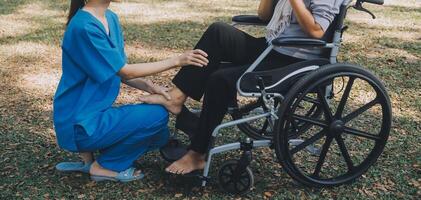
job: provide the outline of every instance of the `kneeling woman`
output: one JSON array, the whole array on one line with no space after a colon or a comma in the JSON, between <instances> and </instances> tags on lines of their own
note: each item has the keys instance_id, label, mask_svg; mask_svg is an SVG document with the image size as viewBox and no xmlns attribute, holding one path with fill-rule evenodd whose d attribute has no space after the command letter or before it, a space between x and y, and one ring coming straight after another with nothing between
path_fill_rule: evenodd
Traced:
<instances>
[{"instance_id":1,"label":"kneeling woman","mask_svg":"<svg viewBox=\"0 0 421 200\"><path fill-rule=\"evenodd\" d=\"M166 91L162 88L140 78L157 73L179 66L191 65L201 67L207 65L206 53L200 50L189 51L180 56L154 63L128 64L124 50L124 41L117 15L108 9L110 2L118 2L118 0L71 0L71 7L62 46L62 76L54 100L54 122L58 143L61 148L74 152L86 152L80 154L84 162L67 162L58 164L57 169L61 171L78 171L90 173L93 180L99 181L106 180L121 181L125 182L139 179L143 177L141 171L133 168L133 162L148 151L158 148L166 143L168 138L168 113L162 106L141 104L112 107L118 95L121 82L138 89L152 93L166 95ZM92 152L100 152L98 157L94 159Z\"/></svg>"}]
</instances>

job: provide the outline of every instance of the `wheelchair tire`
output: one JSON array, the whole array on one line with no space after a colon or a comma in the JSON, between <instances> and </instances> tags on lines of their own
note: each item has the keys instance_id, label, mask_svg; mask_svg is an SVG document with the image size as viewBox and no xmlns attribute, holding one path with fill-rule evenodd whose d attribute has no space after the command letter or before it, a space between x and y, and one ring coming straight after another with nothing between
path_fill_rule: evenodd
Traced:
<instances>
[{"instance_id":1,"label":"wheelchair tire","mask_svg":"<svg viewBox=\"0 0 421 200\"><path fill-rule=\"evenodd\" d=\"M290 176L302 184L312 187L330 187L352 182L368 170L377 160L383 151L388 138L391 126L392 114L389 97L383 84L370 72L358 66L347 64L335 64L326 66L307 75L297 82L285 97L284 103L280 106L278 114L279 119L275 127L274 144L277 157L282 166ZM304 98L311 98L321 105L323 114L319 119L300 115L297 111ZM304 132L298 134L303 143L293 146L289 144L288 130L294 120L304 121L312 125ZM324 88L329 84L334 83L339 86L342 80L341 96L336 94L328 101L324 98L320 98ZM315 148L321 148L320 155L311 154L305 150L310 145Z\"/></svg>"},{"instance_id":2,"label":"wheelchair tire","mask_svg":"<svg viewBox=\"0 0 421 200\"><path fill-rule=\"evenodd\" d=\"M253 139L260 140L270 140L273 138L274 132L269 126L269 119L266 118L261 120L260 122L253 122L245 123L237 125L238 128L249 137ZM252 112L258 109L262 109L262 100L260 99L240 107L238 112L231 117L235 120L243 118L248 115L252 114ZM296 133L307 130L312 125L305 122L299 123L294 126L290 128L294 130L289 131L290 135L290 138L295 138L299 136ZM318 105L314 104L314 107L311 107L306 114L306 116L310 116L314 118L318 118L322 113L322 111ZM276 107L279 107L279 102L276 102ZM252 125L251 123L256 123ZM275 122L272 123L275 124Z\"/></svg>"},{"instance_id":3,"label":"wheelchair tire","mask_svg":"<svg viewBox=\"0 0 421 200\"><path fill-rule=\"evenodd\" d=\"M234 172L237 166L238 161L236 160L228 160L223 163L218 172L218 176L219 186L226 192L230 194L236 195L240 195L244 194L248 192L253 188L254 184L254 176L252 170L248 167L241 173L239 177L234 177Z\"/></svg>"}]
</instances>

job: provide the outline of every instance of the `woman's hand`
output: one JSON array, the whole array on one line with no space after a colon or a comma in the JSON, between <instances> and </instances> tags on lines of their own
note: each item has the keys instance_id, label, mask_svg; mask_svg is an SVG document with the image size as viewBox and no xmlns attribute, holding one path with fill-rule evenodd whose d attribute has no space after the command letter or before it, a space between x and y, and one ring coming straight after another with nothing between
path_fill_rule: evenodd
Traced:
<instances>
[{"instance_id":1,"label":"woman's hand","mask_svg":"<svg viewBox=\"0 0 421 200\"><path fill-rule=\"evenodd\" d=\"M171 98L171 97L168 92L169 90L168 88L158 85L151 83L153 82L149 82L147 83L148 85L148 92L151 94L159 94L165 97L165 99L169 100L170 102Z\"/></svg>"},{"instance_id":2,"label":"woman's hand","mask_svg":"<svg viewBox=\"0 0 421 200\"><path fill-rule=\"evenodd\" d=\"M207 65L209 62L207 53L199 49L194 49L196 50L192 50L188 51L181 55L177 57L176 58L176 65L174 66L181 67L191 65L199 67L202 67L207 66Z\"/></svg>"},{"instance_id":3,"label":"woman's hand","mask_svg":"<svg viewBox=\"0 0 421 200\"><path fill-rule=\"evenodd\" d=\"M152 81L142 78L134 78L136 79L126 80L122 79L123 83L127 84L127 85L137 89L145 91L151 94L159 94L163 96L168 100L171 100L171 96L168 93L168 88L158 85L154 84Z\"/></svg>"}]
</instances>

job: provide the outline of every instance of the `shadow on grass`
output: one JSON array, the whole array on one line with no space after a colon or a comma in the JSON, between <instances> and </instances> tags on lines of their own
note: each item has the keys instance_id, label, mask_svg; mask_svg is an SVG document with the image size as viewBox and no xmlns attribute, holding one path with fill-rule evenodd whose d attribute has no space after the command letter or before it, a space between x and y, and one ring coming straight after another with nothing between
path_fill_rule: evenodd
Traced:
<instances>
[{"instance_id":1,"label":"shadow on grass","mask_svg":"<svg viewBox=\"0 0 421 200\"><path fill-rule=\"evenodd\" d=\"M42 25L39 27L37 29L21 35L14 36L0 37L0 44L13 44L24 41L29 42L34 42L53 43L57 44L61 41L64 31L65 27L66 26L59 21L51 17L35 17L31 17L31 21Z\"/></svg>"},{"instance_id":2,"label":"shadow on grass","mask_svg":"<svg viewBox=\"0 0 421 200\"><path fill-rule=\"evenodd\" d=\"M150 24L137 24L133 23L123 24L125 39L129 45L131 44L142 43L158 48L184 49L188 48L192 48L195 44L200 38L202 34L206 29L208 25L204 23L179 21L170 21L168 22L162 22Z\"/></svg>"},{"instance_id":3,"label":"shadow on grass","mask_svg":"<svg viewBox=\"0 0 421 200\"><path fill-rule=\"evenodd\" d=\"M348 20L347 20L345 24L348 26L349 26L349 32L356 33L354 32L365 33L360 31L363 31L361 30L368 31L374 31L378 32L389 31L399 31L416 32L420 32L421 30L420 28L414 27L387 27L380 25L375 25L364 23L355 22Z\"/></svg>"},{"instance_id":4,"label":"shadow on grass","mask_svg":"<svg viewBox=\"0 0 421 200\"><path fill-rule=\"evenodd\" d=\"M421 14L421 7L410 7L404 6L390 5L386 5L382 7L386 9L390 9L394 12L403 12L407 13L412 12Z\"/></svg>"},{"instance_id":5,"label":"shadow on grass","mask_svg":"<svg viewBox=\"0 0 421 200\"><path fill-rule=\"evenodd\" d=\"M216 21L210 18L209 23L203 23L188 21L174 21L160 22L148 24L126 23L122 24L126 43L127 45L140 44L145 44L157 48L180 49L192 49L211 22ZM36 30L22 35L0 38L0 44L12 44L23 41L39 42L60 44L65 29L65 25L60 22L49 17L35 17L31 20L43 25ZM225 18L219 17L218 20L219 21Z\"/></svg>"},{"instance_id":6,"label":"shadow on grass","mask_svg":"<svg viewBox=\"0 0 421 200\"><path fill-rule=\"evenodd\" d=\"M58 0L38 0L34 2L35 1L25 0L0 0L0 15L5 15L14 13L18 8L26 4L33 3L45 3L52 10L68 11L70 5L70 1Z\"/></svg>"},{"instance_id":7,"label":"shadow on grass","mask_svg":"<svg viewBox=\"0 0 421 200\"><path fill-rule=\"evenodd\" d=\"M0 0L0 15L5 15L10 14L14 12L21 6L30 2L32 1L26 0Z\"/></svg>"},{"instance_id":8,"label":"shadow on grass","mask_svg":"<svg viewBox=\"0 0 421 200\"><path fill-rule=\"evenodd\" d=\"M0 152L2 160L0 164L2 179L0 197L9 198L18 197L45 198L47 193L49 198L76 198L83 193L86 197L128 198L171 198L176 194L183 194L183 196L200 198L205 196L217 198L231 197L221 192L216 182L212 182L206 189L194 187L198 182L194 180L168 176L162 171L167 164L155 153L147 155L141 159L140 166L147 173L147 177L142 181L128 184L110 183L93 184L86 175L74 174L59 174L54 169L54 165L59 161L75 159L75 155L67 153L57 147L50 138L45 136L47 130L52 128L51 110L40 109L38 105L51 103L51 99L47 99L41 95L32 95L18 87L13 80L1 84L1 92L8 91L7 96L11 101L6 105L1 105L0 124L1 128L0 141L3 146ZM276 191L278 197L294 197L297 192L303 192L312 195L323 195L322 191L296 185L289 176L285 174L272 156L262 159L265 154L272 155L269 151L264 154L257 153L256 159L252 165L254 172L258 177L255 190L245 196L251 198L258 197L265 191ZM368 172L367 179L360 179L357 183L335 189L335 193L339 191L345 192L354 187L362 188L366 186L368 182L374 182L375 175L379 169L385 170L384 165L385 161L388 169L392 169L388 172L382 172L382 175L391 178L401 184L408 184L395 175L404 173L394 171L404 166L417 155L413 154L400 154L404 151L400 146L401 142L410 146L411 142L404 138L400 138L399 141L394 141L387 146L392 150L387 150L383 159ZM229 158L238 158L238 152L231 152L227 155L220 155L213 164L211 176L215 174L221 163ZM410 118L397 118L398 123L410 129L415 124ZM225 134L231 135L234 131L228 130ZM275 172L282 175L273 176ZM407 193L409 195L413 194L411 190ZM411 139L417 136L412 134ZM13 74L1 74L11 76ZM413 151L412 148L405 151Z\"/></svg>"}]
</instances>

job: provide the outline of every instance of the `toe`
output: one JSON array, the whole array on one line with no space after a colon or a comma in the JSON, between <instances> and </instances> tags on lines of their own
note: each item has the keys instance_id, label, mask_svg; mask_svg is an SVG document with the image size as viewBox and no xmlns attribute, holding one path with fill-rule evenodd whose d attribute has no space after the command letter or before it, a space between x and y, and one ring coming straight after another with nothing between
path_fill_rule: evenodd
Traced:
<instances>
[{"instance_id":1,"label":"toe","mask_svg":"<svg viewBox=\"0 0 421 200\"><path fill-rule=\"evenodd\" d=\"M173 167L171 164L170 166L166 168L166 171L170 173L173 173L174 169L173 171Z\"/></svg>"},{"instance_id":2,"label":"toe","mask_svg":"<svg viewBox=\"0 0 421 200\"><path fill-rule=\"evenodd\" d=\"M183 170L182 168L178 168L174 171L176 171L176 174L182 174Z\"/></svg>"}]
</instances>

